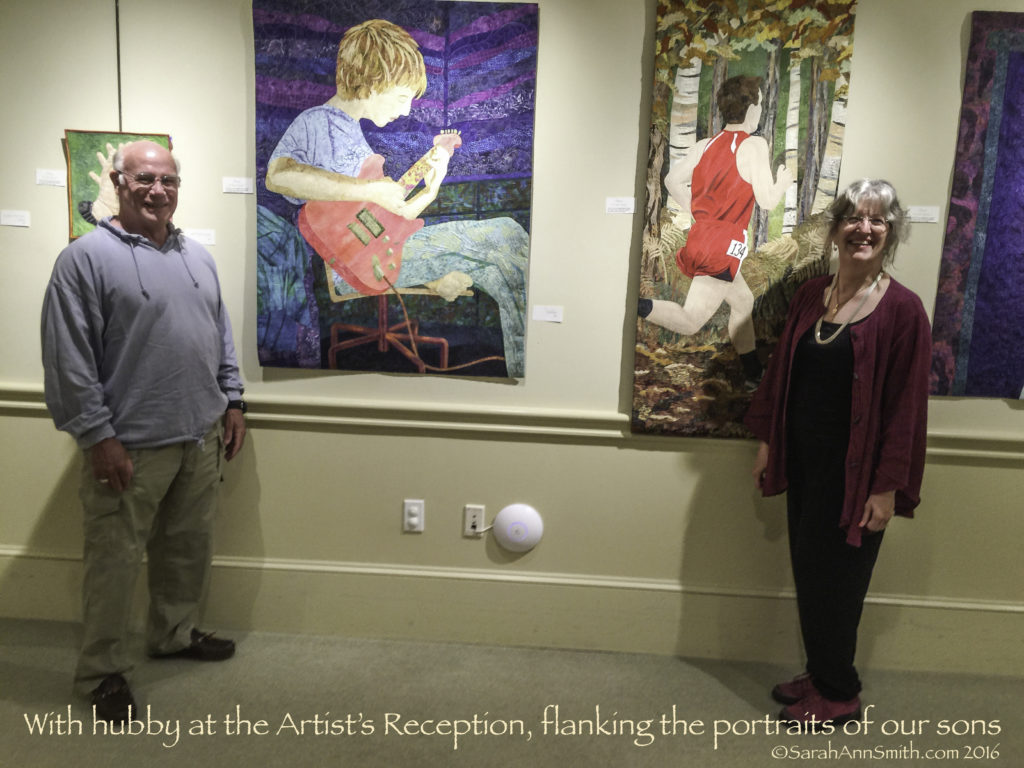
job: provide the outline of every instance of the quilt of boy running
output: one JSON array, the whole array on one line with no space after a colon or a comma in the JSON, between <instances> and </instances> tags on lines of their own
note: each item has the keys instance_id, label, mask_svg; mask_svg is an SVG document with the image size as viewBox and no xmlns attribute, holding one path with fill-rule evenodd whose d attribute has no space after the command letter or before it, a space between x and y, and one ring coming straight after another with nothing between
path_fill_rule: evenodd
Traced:
<instances>
[{"instance_id":1,"label":"quilt of boy running","mask_svg":"<svg viewBox=\"0 0 1024 768\"><path fill-rule=\"evenodd\" d=\"M782 329L791 297L802 283L829 270L829 254L825 246L824 211L836 197L843 153L854 47L855 1L824 2L749 0L659 0L655 22L653 88L639 295L664 309L675 302L688 314L690 327L710 310L711 314L696 331L684 332L687 326L658 324L659 315L638 308L631 429L635 432L679 436L749 438L742 421L766 360L770 357ZM697 182L695 164L722 149L704 150L716 136L726 136L718 94L736 77L760 77L760 119L747 138L735 133L737 146L748 140L766 146L763 169L773 179L792 178L780 200L730 220L745 231L715 255L742 261L717 276L730 281L730 291L691 290L696 280L716 282L707 272L691 279L677 257L701 239L695 220L709 217L706 203L692 210L695 193L713 186ZM665 180L679 178L687 167L694 167L689 199L675 200ZM737 166L725 169L735 179Z\"/></svg>"},{"instance_id":2,"label":"quilt of boy running","mask_svg":"<svg viewBox=\"0 0 1024 768\"><path fill-rule=\"evenodd\" d=\"M947 225L933 320L933 358L931 386L932 394L1017 399L1024 397L1024 260L1020 254L1024 237L1024 207L1021 203L1021 180L1024 176L1024 13L974 12L965 73L959 132Z\"/></svg>"}]
</instances>

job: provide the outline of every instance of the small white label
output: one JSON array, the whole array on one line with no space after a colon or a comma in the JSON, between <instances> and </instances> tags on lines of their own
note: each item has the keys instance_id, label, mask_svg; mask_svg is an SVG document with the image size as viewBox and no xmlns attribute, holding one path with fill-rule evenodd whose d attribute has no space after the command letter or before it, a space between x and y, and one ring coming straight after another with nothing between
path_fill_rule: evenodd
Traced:
<instances>
[{"instance_id":1,"label":"small white label","mask_svg":"<svg viewBox=\"0 0 1024 768\"><path fill-rule=\"evenodd\" d=\"M216 244L215 229L182 229L185 235L203 245L211 246Z\"/></svg>"},{"instance_id":2,"label":"small white label","mask_svg":"<svg viewBox=\"0 0 1024 768\"><path fill-rule=\"evenodd\" d=\"M40 169L36 168L36 184L39 185L62 187L66 187L66 171L62 170L48 169Z\"/></svg>"},{"instance_id":3,"label":"small white label","mask_svg":"<svg viewBox=\"0 0 1024 768\"><path fill-rule=\"evenodd\" d=\"M741 262L748 256L748 248L745 242L732 240L728 249L727 250L727 255L737 259Z\"/></svg>"},{"instance_id":4,"label":"small white label","mask_svg":"<svg viewBox=\"0 0 1024 768\"><path fill-rule=\"evenodd\" d=\"M0 210L0 226L31 227L31 215L29 211L11 210Z\"/></svg>"},{"instance_id":5,"label":"small white label","mask_svg":"<svg viewBox=\"0 0 1024 768\"><path fill-rule=\"evenodd\" d=\"M606 197L605 212L609 214L631 214L635 213L635 198L631 197Z\"/></svg>"},{"instance_id":6,"label":"small white label","mask_svg":"<svg viewBox=\"0 0 1024 768\"><path fill-rule=\"evenodd\" d=\"M909 206L907 210L909 221L919 223L938 223L939 219L939 206Z\"/></svg>"},{"instance_id":7,"label":"small white label","mask_svg":"<svg viewBox=\"0 0 1024 768\"><path fill-rule=\"evenodd\" d=\"M254 179L246 177L222 177L222 188L224 193L233 194L254 194Z\"/></svg>"},{"instance_id":8,"label":"small white label","mask_svg":"<svg viewBox=\"0 0 1024 768\"><path fill-rule=\"evenodd\" d=\"M533 319L539 321L544 322L561 323L563 320L563 306L536 305L533 309Z\"/></svg>"}]
</instances>

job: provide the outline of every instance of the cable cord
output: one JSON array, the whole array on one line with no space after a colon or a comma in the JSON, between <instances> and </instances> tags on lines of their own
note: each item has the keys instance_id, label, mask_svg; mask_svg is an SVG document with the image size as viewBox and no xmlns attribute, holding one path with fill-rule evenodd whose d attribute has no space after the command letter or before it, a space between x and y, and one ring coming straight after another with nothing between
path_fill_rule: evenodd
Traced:
<instances>
[{"instance_id":1,"label":"cable cord","mask_svg":"<svg viewBox=\"0 0 1024 768\"><path fill-rule=\"evenodd\" d=\"M398 298L406 325L410 331L409 338L413 353L423 364L426 369L436 372L449 372L463 369L490 361L505 361L504 356L488 356L455 366L441 367L432 366L423 361L418 351L409 314L401 294L393 283L385 275L381 275L382 279L386 282L393 293Z\"/></svg>"}]
</instances>

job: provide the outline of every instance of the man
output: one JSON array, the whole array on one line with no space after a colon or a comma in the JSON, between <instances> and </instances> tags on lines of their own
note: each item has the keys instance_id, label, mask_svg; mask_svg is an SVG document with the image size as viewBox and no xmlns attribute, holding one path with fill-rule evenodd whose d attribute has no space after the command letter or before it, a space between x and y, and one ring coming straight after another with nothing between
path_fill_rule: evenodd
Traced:
<instances>
[{"instance_id":1,"label":"man","mask_svg":"<svg viewBox=\"0 0 1024 768\"><path fill-rule=\"evenodd\" d=\"M686 243L675 256L680 270L693 279L683 306L673 301L640 299L640 315L650 322L686 336L696 333L707 323L724 300L730 307L728 333L743 365L747 382L757 382L763 370L756 353L752 316L754 298L739 269L748 254L747 229L755 200L766 211L778 205L794 178L786 166L780 166L773 180L766 139L750 135L757 129L762 115L760 78L739 76L726 80L718 91L718 107L726 124L721 132L696 144L684 161L671 170L665 180L666 189L688 216L692 210L694 222Z\"/></svg>"},{"instance_id":2,"label":"man","mask_svg":"<svg viewBox=\"0 0 1024 768\"><path fill-rule=\"evenodd\" d=\"M98 717L115 722L130 718L135 705L127 680L132 669L126 648L132 597L143 554L147 554L150 597L146 642L150 656L221 660L234 655L234 643L197 630L198 607L211 564L211 528L223 458L230 460L238 453L245 437L243 392L229 322L211 255L172 226L180 182L177 163L167 148L142 140L125 146L115 154L109 174L116 190L120 211L63 250L55 264L43 303L42 334L46 402L57 427L71 434L85 453L80 493L84 508L83 644L75 674L75 690L90 695Z\"/></svg>"},{"instance_id":3,"label":"man","mask_svg":"<svg viewBox=\"0 0 1024 768\"><path fill-rule=\"evenodd\" d=\"M422 96L427 87L426 68L418 45L406 31L387 20L371 19L347 30L339 44L336 71L336 94L325 103L300 113L281 137L269 160L265 185L298 206L308 201L368 201L407 219L415 219L434 200L447 173L450 155L438 149L430 153L424 186L407 199L407 190L391 178L360 178L374 152L364 137L359 120L367 119L380 128L410 113L413 99ZM455 220L427 226L409 237L402 248L401 271L394 283L398 288L442 281L441 295L452 301L461 290L473 284L489 294L498 304L508 376L524 376L525 282L530 238L523 227L508 216L481 220ZM354 292L339 276L334 279L338 293Z\"/></svg>"}]
</instances>

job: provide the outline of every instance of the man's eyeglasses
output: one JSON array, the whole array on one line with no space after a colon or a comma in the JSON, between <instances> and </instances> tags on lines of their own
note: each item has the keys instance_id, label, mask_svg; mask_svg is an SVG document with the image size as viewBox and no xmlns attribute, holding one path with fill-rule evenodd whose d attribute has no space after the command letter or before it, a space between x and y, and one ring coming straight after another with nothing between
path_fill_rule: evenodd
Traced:
<instances>
[{"instance_id":1,"label":"man's eyeglasses","mask_svg":"<svg viewBox=\"0 0 1024 768\"><path fill-rule=\"evenodd\" d=\"M181 183L181 177L176 175L170 175L156 176L150 173L141 172L128 177L139 186L147 189L152 187L158 182L166 189L177 189Z\"/></svg>"},{"instance_id":2,"label":"man's eyeglasses","mask_svg":"<svg viewBox=\"0 0 1024 768\"><path fill-rule=\"evenodd\" d=\"M882 218L877 217L859 216L848 216L843 219L845 226L852 228L860 227L861 222L866 221L872 230L879 231L886 229L888 226L888 221Z\"/></svg>"}]
</instances>

